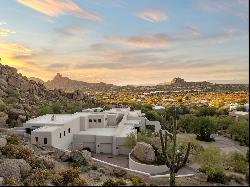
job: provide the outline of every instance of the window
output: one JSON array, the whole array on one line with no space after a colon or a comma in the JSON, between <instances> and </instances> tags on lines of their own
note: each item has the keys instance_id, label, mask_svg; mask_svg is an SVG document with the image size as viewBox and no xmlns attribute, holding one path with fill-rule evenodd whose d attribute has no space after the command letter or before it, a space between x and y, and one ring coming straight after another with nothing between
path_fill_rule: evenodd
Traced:
<instances>
[{"instance_id":1,"label":"window","mask_svg":"<svg viewBox=\"0 0 250 187\"><path fill-rule=\"evenodd\" d=\"M94 122L96 122L96 119L94 119Z\"/></svg>"},{"instance_id":2,"label":"window","mask_svg":"<svg viewBox=\"0 0 250 187\"><path fill-rule=\"evenodd\" d=\"M68 128L68 133L70 133L70 128Z\"/></svg>"},{"instance_id":3,"label":"window","mask_svg":"<svg viewBox=\"0 0 250 187\"><path fill-rule=\"evenodd\" d=\"M98 122L101 123L101 119L98 119Z\"/></svg>"},{"instance_id":4,"label":"window","mask_svg":"<svg viewBox=\"0 0 250 187\"><path fill-rule=\"evenodd\" d=\"M47 144L47 138L44 138L44 144Z\"/></svg>"},{"instance_id":5,"label":"window","mask_svg":"<svg viewBox=\"0 0 250 187\"><path fill-rule=\"evenodd\" d=\"M38 142L38 137L35 137L35 141Z\"/></svg>"},{"instance_id":6,"label":"window","mask_svg":"<svg viewBox=\"0 0 250 187\"><path fill-rule=\"evenodd\" d=\"M89 122L92 122L92 119L89 119Z\"/></svg>"},{"instance_id":7,"label":"window","mask_svg":"<svg viewBox=\"0 0 250 187\"><path fill-rule=\"evenodd\" d=\"M60 132L60 137L61 139L62 135Z\"/></svg>"},{"instance_id":8,"label":"window","mask_svg":"<svg viewBox=\"0 0 250 187\"><path fill-rule=\"evenodd\" d=\"M64 137L66 134L64 130L64 132Z\"/></svg>"}]
</instances>

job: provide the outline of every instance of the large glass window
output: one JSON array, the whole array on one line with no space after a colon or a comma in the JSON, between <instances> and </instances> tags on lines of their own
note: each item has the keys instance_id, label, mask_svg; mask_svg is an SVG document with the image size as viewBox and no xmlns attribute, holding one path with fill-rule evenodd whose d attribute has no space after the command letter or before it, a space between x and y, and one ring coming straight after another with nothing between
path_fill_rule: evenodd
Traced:
<instances>
[{"instance_id":1,"label":"large glass window","mask_svg":"<svg viewBox=\"0 0 250 187\"><path fill-rule=\"evenodd\" d=\"M98 122L101 123L101 119L98 119Z\"/></svg>"},{"instance_id":2,"label":"large glass window","mask_svg":"<svg viewBox=\"0 0 250 187\"><path fill-rule=\"evenodd\" d=\"M64 130L64 132L64 137L66 134Z\"/></svg>"},{"instance_id":3,"label":"large glass window","mask_svg":"<svg viewBox=\"0 0 250 187\"><path fill-rule=\"evenodd\" d=\"M92 122L92 119L89 119L89 122Z\"/></svg>"},{"instance_id":4,"label":"large glass window","mask_svg":"<svg viewBox=\"0 0 250 187\"><path fill-rule=\"evenodd\" d=\"M68 132L69 134L71 129L69 128L68 128Z\"/></svg>"},{"instance_id":5,"label":"large glass window","mask_svg":"<svg viewBox=\"0 0 250 187\"><path fill-rule=\"evenodd\" d=\"M60 137L61 139L62 135L60 132Z\"/></svg>"},{"instance_id":6,"label":"large glass window","mask_svg":"<svg viewBox=\"0 0 250 187\"><path fill-rule=\"evenodd\" d=\"M35 137L35 141L38 142L38 137Z\"/></svg>"}]
</instances>

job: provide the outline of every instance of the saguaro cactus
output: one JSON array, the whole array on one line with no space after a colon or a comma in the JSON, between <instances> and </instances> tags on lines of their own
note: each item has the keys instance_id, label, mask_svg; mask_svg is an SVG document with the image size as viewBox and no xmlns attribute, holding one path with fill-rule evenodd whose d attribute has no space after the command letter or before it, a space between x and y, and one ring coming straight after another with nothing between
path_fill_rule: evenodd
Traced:
<instances>
[{"instance_id":1,"label":"saguaro cactus","mask_svg":"<svg viewBox=\"0 0 250 187\"><path fill-rule=\"evenodd\" d=\"M161 142L162 154L165 160L165 164L170 170L170 184L171 186L175 186L175 175L179 170L181 168L185 165L188 159L189 154L191 146L191 144L189 141L186 152L184 154L182 153L178 150L176 150L176 138L177 130L176 132L177 126L177 120L173 119L173 132L171 133L166 130L165 129L163 134L163 130L160 130L160 138ZM167 150L168 146L168 137L169 137L173 145L171 151Z\"/></svg>"}]
</instances>

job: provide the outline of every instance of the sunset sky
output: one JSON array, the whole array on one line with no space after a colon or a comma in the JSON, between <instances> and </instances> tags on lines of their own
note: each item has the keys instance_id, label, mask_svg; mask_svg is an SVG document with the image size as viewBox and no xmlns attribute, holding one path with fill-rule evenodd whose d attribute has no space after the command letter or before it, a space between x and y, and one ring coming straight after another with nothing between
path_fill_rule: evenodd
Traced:
<instances>
[{"instance_id":1,"label":"sunset sky","mask_svg":"<svg viewBox=\"0 0 250 187\"><path fill-rule=\"evenodd\" d=\"M46 81L53 78L57 72L72 79L88 82L100 82L113 83L118 85L131 84L151 84L169 81L174 77L181 77L188 81L219 80L248 80L249 68L249 55L248 51L249 29L248 21L249 1L245 0L1 0L0 11L0 51L1 63L16 67L19 72L29 77L31 76L40 78Z\"/></svg>"}]
</instances>

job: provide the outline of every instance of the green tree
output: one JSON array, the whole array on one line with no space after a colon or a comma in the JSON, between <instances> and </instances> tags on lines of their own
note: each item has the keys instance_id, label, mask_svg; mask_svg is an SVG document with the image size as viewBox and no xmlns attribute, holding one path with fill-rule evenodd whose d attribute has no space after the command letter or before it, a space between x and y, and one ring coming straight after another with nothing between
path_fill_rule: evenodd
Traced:
<instances>
[{"instance_id":1,"label":"green tree","mask_svg":"<svg viewBox=\"0 0 250 187\"><path fill-rule=\"evenodd\" d=\"M180 130L183 131L188 132L186 133L190 133L192 132L192 128L190 128L194 125L192 125L195 121L197 117L191 114L185 114L187 115L182 115L180 118L179 122L178 122Z\"/></svg>"},{"instance_id":2,"label":"green tree","mask_svg":"<svg viewBox=\"0 0 250 187\"><path fill-rule=\"evenodd\" d=\"M190 128L192 129L192 132L196 134L198 139L202 141L211 141L211 134L215 133L217 130L217 126L212 119L208 116L200 116L202 117L197 117L194 121L194 122L190 124Z\"/></svg>"},{"instance_id":3,"label":"green tree","mask_svg":"<svg viewBox=\"0 0 250 187\"><path fill-rule=\"evenodd\" d=\"M56 102L52 104L51 107L52 110L54 114L61 114L62 112L62 107L60 103L58 102Z\"/></svg>"}]
</instances>

